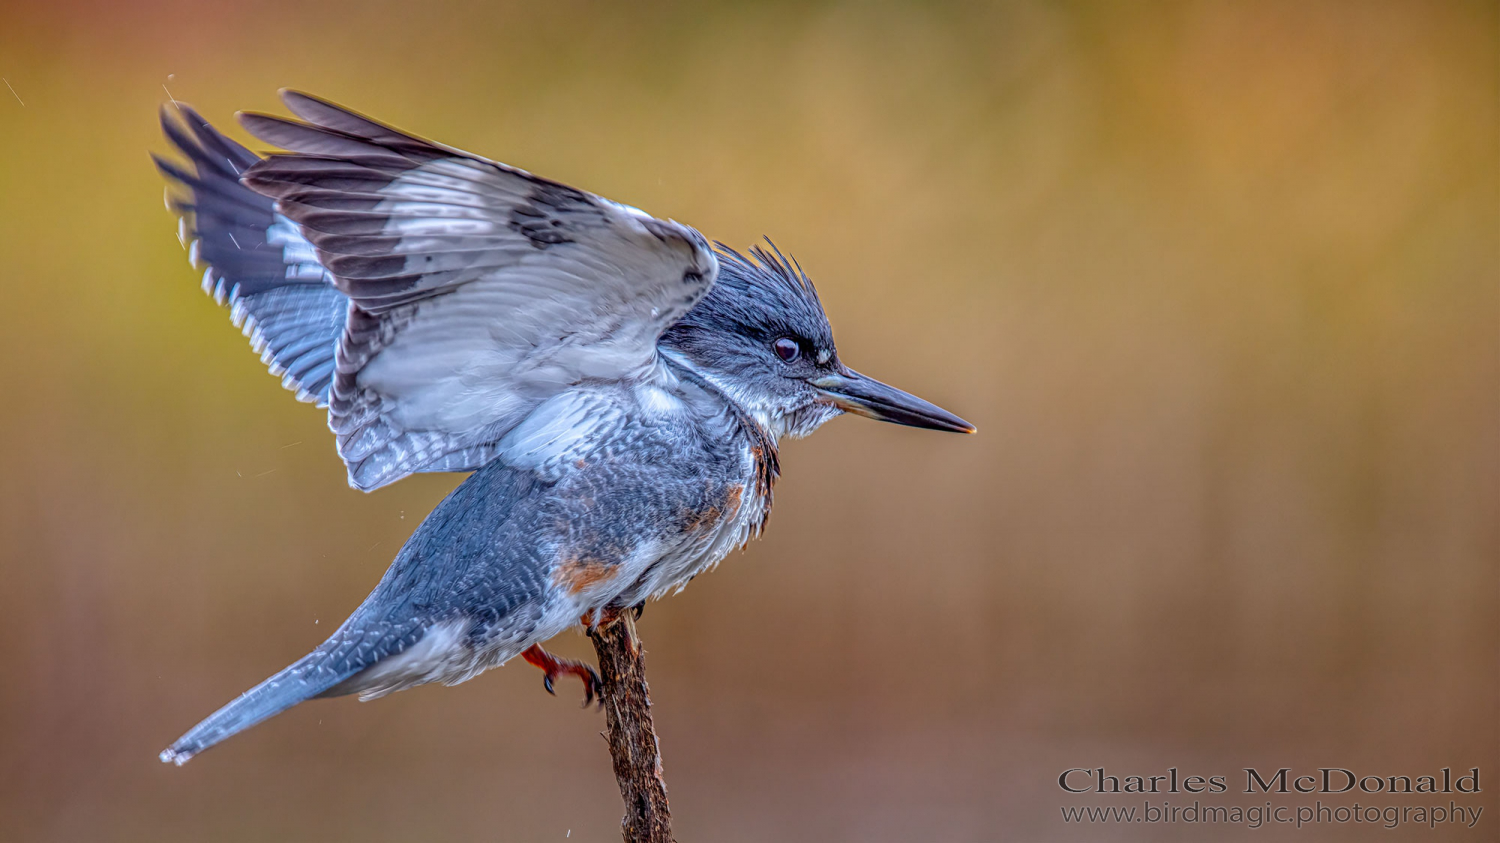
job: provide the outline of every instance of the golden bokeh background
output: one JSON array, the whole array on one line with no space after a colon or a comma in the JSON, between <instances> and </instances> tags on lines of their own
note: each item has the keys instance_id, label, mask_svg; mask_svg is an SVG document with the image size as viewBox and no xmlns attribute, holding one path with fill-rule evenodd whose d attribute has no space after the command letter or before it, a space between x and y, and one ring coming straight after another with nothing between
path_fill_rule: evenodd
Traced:
<instances>
[{"instance_id":1,"label":"golden bokeh background","mask_svg":"<svg viewBox=\"0 0 1500 843\"><path fill-rule=\"evenodd\" d=\"M682 841L1485 840L1500 821L1500 437L1500 13L1489 2L857 3L792 4L65 1L0 5L0 398L0 839L29 841L616 840L620 806L595 714L543 693L535 670L514 664L456 688L422 688L376 702L313 701L176 770L155 754L204 715L315 645L367 594L407 535L458 478L425 475L369 496L348 489L323 419L269 378L187 266L146 151L164 151L155 110L173 96L229 129L235 109L278 110L277 87L305 88L414 131L681 220L740 248L771 234L817 281L847 361L974 420L979 436L943 436L850 418L786 448L769 535L646 614L642 623L678 836ZM1245 804L1242 768L1342 766L1386 776L1482 767L1484 816L1475 830L1064 825L1059 805L1137 805L1137 797L1068 797L1056 777L1076 765L1122 774L1227 774L1233 790L1210 804ZM564 635L560 650L588 654L583 637Z\"/></svg>"}]
</instances>

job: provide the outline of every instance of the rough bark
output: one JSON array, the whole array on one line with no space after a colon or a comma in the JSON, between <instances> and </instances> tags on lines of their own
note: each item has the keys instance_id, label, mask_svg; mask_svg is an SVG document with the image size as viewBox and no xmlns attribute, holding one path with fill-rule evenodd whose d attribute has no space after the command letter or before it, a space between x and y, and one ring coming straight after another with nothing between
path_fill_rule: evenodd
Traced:
<instances>
[{"instance_id":1,"label":"rough bark","mask_svg":"<svg viewBox=\"0 0 1500 843\"><path fill-rule=\"evenodd\" d=\"M657 738L651 717L649 689L645 677L643 652L630 611L613 622L590 629L588 634L596 650L602 683L601 698L607 721L606 737L625 809L622 831L624 843L671 843L670 815Z\"/></svg>"}]
</instances>

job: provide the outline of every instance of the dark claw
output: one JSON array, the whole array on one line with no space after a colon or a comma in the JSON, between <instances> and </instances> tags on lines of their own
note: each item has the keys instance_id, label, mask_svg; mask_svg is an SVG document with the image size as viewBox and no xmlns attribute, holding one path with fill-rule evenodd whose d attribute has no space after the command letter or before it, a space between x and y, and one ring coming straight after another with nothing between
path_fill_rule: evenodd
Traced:
<instances>
[{"instance_id":1,"label":"dark claw","mask_svg":"<svg viewBox=\"0 0 1500 843\"><path fill-rule=\"evenodd\" d=\"M584 666L589 676L584 680L585 690L585 699L581 707L587 709L594 700L596 687L602 687L602 679L596 670L590 666ZM598 706L602 709L604 701L601 695L598 701Z\"/></svg>"},{"instance_id":2,"label":"dark claw","mask_svg":"<svg viewBox=\"0 0 1500 843\"><path fill-rule=\"evenodd\" d=\"M544 689L551 695L556 696L554 688L553 677L551 673L543 673L543 679Z\"/></svg>"},{"instance_id":3,"label":"dark claw","mask_svg":"<svg viewBox=\"0 0 1500 843\"><path fill-rule=\"evenodd\" d=\"M632 607L634 613L634 619L639 620L643 615L645 606L645 602L644 600Z\"/></svg>"}]
</instances>

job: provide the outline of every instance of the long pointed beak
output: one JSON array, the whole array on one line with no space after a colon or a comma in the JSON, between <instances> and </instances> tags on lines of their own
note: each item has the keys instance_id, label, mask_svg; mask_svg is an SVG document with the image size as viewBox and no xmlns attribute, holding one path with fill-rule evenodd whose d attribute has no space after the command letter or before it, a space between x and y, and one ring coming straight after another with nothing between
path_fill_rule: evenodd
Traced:
<instances>
[{"instance_id":1,"label":"long pointed beak","mask_svg":"<svg viewBox=\"0 0 1500 843\"><path fill-rule=\"evenodd\" d=\"M974 426L949 412L920 398L846 368L843 373L812 379L810 383L821 390L834 404L846 411L882 421L922 428L954 432L975 433Z\"/></svg>"}]
</instances>

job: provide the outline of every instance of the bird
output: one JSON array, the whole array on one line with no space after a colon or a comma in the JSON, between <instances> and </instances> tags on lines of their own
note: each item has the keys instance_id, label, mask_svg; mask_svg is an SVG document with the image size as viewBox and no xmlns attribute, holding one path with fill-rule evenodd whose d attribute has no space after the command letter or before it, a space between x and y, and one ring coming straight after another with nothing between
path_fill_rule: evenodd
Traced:
<instances>
[{"instance_id":1,"label":"bird","mask_svg":"<svg viewBox=\"0 0 1500 843\"><path fill-rule=\"evenodd\" d=\"M769 240L743 254L680 224L510 166L412 135L316 96L282 90L289 117L240 112L240 126L278 151L260 155L224 135L185 103L162 107L162 129L176 156L151 156L168 183L166 200L206 291L225 307L266 365L298 399L324 409L351 486L366 493L420 472L471 472L417 527L369 596L325 642L201 721L159 755L175 765L307 699L356 694L364 701L425 683L456 684L519 656L542 669L547 691L564 674L583 680L587 706L600 681L593 667L549 654L540 644L571 628L603 624L683 586L761 533L771 510L780 439L805 436L844 412L923 429L973 433L974 427L954 414L845 366L812 280Z\"/></svg>"}]
</instances>

